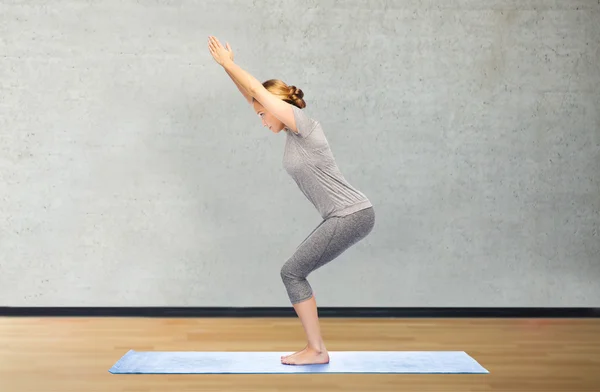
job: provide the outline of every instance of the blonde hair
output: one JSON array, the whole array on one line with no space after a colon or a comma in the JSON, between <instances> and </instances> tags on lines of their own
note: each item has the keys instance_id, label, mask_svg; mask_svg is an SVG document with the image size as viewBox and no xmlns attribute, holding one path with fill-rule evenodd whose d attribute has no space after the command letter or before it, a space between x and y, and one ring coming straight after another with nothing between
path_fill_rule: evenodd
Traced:
<instances>
[{"instance_id":1,"label":"blonde hair","mask_svg":"<svg viewBox=\"0 0 600 392\"><path fill-rule=\"evenodd\" d=\"M271 79L262 83L263 87L271 93L284 101L293 105L301 109L306 108L306 103L303 99L304 95L303 91L295 86L289 86L281 80L277 79ZM253 100L254 103L254 97Z\"/></svg>"}]
</instances>

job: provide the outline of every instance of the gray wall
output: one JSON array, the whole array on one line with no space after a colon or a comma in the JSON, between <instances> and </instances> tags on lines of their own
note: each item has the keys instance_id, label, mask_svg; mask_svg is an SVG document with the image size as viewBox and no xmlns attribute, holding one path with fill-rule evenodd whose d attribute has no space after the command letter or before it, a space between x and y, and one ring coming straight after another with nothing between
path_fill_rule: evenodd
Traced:
<instances>
[{"instance_id":1,"label":"gray wall","mask_svg":"<svg viewBox=\"0 0 600 392\"><path fill-rule=\"evenodd\" d=\"M600 6L597 0L290 1L151 1L0 1L0 306L289 306L278 270L321 218L281 167L285 134L274 135L266 129L207 50L208 34L231 43L238 64L261 80L280 78L305 90L308 114L321 121L341 170L375 205L378 223L369 237L309 278L321 306L600 306Z\"/></svg>"}]
</instances>

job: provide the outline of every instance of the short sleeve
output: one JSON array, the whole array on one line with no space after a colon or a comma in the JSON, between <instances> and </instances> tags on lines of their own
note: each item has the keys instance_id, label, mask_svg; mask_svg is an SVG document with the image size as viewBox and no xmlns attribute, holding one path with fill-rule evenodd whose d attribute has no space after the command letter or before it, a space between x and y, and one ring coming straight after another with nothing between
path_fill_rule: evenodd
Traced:
<instances>
[{"instance_id":1,"label":"short sleeve","mask_svg":"<svg viewBox=\"0 0 600 392\"><path fill-rule=\"evenodd\" d=\"M307 116L305 112L301 109L294 105L292 107L296 124L296 127L298 131L298 136L304 138L310 135L310 134L315 128L317 124L317 121Z\"/></svg>"}]
</instances>

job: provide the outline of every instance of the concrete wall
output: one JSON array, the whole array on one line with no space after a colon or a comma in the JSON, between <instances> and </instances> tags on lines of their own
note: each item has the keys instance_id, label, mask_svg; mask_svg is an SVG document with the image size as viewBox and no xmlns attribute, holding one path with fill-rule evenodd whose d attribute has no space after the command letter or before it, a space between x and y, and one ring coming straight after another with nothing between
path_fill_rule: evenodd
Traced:
<instances>
[{"instance_id":1,"label":"concrete wall","mask_svg":"<svg viewBox=\"0 0 600 392\"><path fill-rule=\"evenodd\" d=\"M0 306L289 306L278 270L321 219L281 166L285 134L274 135L264 127L221 67L211 57L206 44L208 34L232 44L237 63L260 80L279 78L304 89L308 115L321 121L340 168L348 180L366 194L376 206L377 225L369 237L309 277L321 306L600 306L600 5L597 0L275 1L56 1L0 1Z\"/></svg>"}]
</instances>

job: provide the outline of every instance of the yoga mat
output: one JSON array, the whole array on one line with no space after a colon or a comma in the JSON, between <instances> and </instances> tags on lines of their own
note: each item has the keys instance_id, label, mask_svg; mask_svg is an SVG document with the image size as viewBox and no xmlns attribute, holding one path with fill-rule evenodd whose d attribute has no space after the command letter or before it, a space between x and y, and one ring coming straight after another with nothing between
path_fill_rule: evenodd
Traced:
<instances>
[{"instance_id":1,"label":"yoga mat","mask_svg":"<svg viewBox=\"0 0 600 392\"><path fill-rule=\"evenodd\" d=\"M130 349L108 372L115 374L275 374L308 373L371 373L389 374L394 373L417 374L485 374L490 373L467 354L461 351L347 351L329 352L330 363L318 365L289 365L281 364L280 356L292 353L272 352L137 352Z\"/></svg>"}]
</instances>

